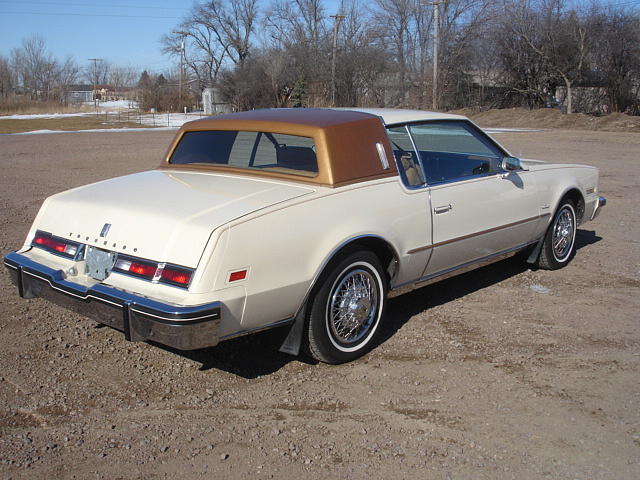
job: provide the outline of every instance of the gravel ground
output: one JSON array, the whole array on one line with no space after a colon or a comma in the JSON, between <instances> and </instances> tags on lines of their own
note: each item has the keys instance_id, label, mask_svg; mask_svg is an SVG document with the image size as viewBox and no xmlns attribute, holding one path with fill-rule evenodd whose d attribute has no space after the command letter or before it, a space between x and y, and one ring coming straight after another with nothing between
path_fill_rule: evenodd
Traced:
<instances>
[{"instance_id":1,"label":"gravel ground","mask_svg":"<svg viewBox=\"0 0 640 480\"><path fill-rule=\"evenodd\" d=\"M228 341L215 348L186 353L125 341L122 334L37 299L20 300L4 271L0 276L0 478L95 478L118 479L192 478L489 479L634 479L640 477L640 284L638 208L640 201L640 134L547 130L543 132L500 134L498 139L519 156L597 165L601 170L601 191L610 201L602 215L579 231L577 256L567 268L556 272L532 271L515 258L391 299L383 338L368 356L346 366L329 366L275 352L282 330ZM1 188L0 249L3 253L19 247L43 198L63 189L156 166L172 135L168 132L0 136Z\"/></svg>"}]
</instances>

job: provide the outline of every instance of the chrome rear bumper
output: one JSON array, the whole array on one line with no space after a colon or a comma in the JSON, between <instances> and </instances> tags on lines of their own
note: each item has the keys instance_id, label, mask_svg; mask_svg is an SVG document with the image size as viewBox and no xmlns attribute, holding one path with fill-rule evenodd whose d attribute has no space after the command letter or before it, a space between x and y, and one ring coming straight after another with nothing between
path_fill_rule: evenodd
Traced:
<instances>
[{"instance_id":1,"label":"chrome rear bumper","mask_svg":"<svg viewBox=\"0 0 640 480\"><path fill-rule=\"evenodd\" d=\"M17 253L10 253L3 260L21 297L26 298L40 297L104 324L124 332L126 339L132 341L152 341L182 350L190 350L218 345L219 337L219 326L221 319L221 303L216 302L195 306L184 306L165 303L129 293L109 286L98 284L90 288L66 280L62 271L49 268Z\"/></svg>"},{"instance_id":2,"label":"chrome rear bumper","mask_svg":"<svg viewBox=\"0 0 640 480\"><path fill-rule=\"evenodd\" d=\"M606 206L607 200L606 202L606 198L599 196L596 201L596 204L593 213L591 217L591 220L595 219L599 214L604 206Z\"/></svg>"}]
</instances>

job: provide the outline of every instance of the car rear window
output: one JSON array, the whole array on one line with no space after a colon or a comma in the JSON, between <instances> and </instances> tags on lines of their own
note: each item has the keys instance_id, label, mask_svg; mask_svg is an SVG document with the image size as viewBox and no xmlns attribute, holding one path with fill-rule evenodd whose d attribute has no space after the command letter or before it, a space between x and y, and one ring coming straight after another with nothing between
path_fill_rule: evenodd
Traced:
<instances>
[{"instance_id":1,"label":"car rear window","mask_svg":"<svg viewBox=\"0 0 640 480\"><path fill-rule=\"evenodd\" d=\"M318 171L315 145L312 138L284 134L264 132L232 131L191 131L184 134L170 158L168 163L177 164L220 165L239 168L267 170L306 176L316 176Z\"/></svg>"}]
</instances>

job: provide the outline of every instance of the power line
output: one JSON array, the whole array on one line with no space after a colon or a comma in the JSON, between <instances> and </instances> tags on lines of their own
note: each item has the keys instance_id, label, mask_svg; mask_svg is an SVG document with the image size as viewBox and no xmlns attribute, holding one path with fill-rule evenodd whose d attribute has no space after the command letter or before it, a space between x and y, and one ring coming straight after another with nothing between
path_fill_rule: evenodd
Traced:
<instances>
[{"instance_id":1,"label":"power line","mask_svg":"<svg viewBox=\"0 0 640 480\"><path fill-rule=\"evenodd\" d=\"M61 2L53 1L55 2L36 1L22 0L19 4L23 5L27 4L32 5L64 6L93 7L100 8L104 8L105 4L93 3ZM114 8L129 8L140 9L163 10L176 10L185 11L190 9L181 7L171 7L149 6L125 4L110 4L109 7ZM0 0L0 3L15 3L15 0Z\"/></svg>"},{"instance_id":2,"label":"power line","mask_svg":"<svg viewBox=\"0 0 640 480\"><path fill-rule=\"evenodd\" d=\"M162 16L140 15L112 14L90 14L68 13L60 13L38 12L25 12L3 11L2 14L30 15L53 16L68 16L91 17L101 17L124 18L135 18L158 19L167 19L176 20L176 16Z\"/></svg>"}]
</instances>

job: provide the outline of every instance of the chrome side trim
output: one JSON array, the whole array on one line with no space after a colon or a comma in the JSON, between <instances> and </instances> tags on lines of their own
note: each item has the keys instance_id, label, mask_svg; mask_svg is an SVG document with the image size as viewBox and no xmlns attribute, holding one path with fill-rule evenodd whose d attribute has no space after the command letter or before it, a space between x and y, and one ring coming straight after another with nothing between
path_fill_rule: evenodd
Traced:
<instances>
[{"instance_id":1,"label":"chrome side trim","mask_svg":"<svg viewBox=\"0 0 640 480\"><path fill-rule=\"evenodd\" d=\"M392 288L389 299L416 288L418 288L471 270L502 260L511 256L533 244L537 243L537 240L507 249L478 259L425 276L418 279L403 283ZM405 290L406 286L411 288ZM397 290L403 290L398 293Z\"/></svg>"},{"instance_id":2,"label":"chrome side trim","mask_svg":"<svg viewBox=\"0 0 640 480\"><path fill-rule=\"evenodd\" d=\"M539 215L500 226L466 235L458 237L426 246L418 247L407 251L407 254L411 254L445 245L459 241L490 233L522 224L541 219L549 216L549 213Z\"/></svg>"}]
</instances>

